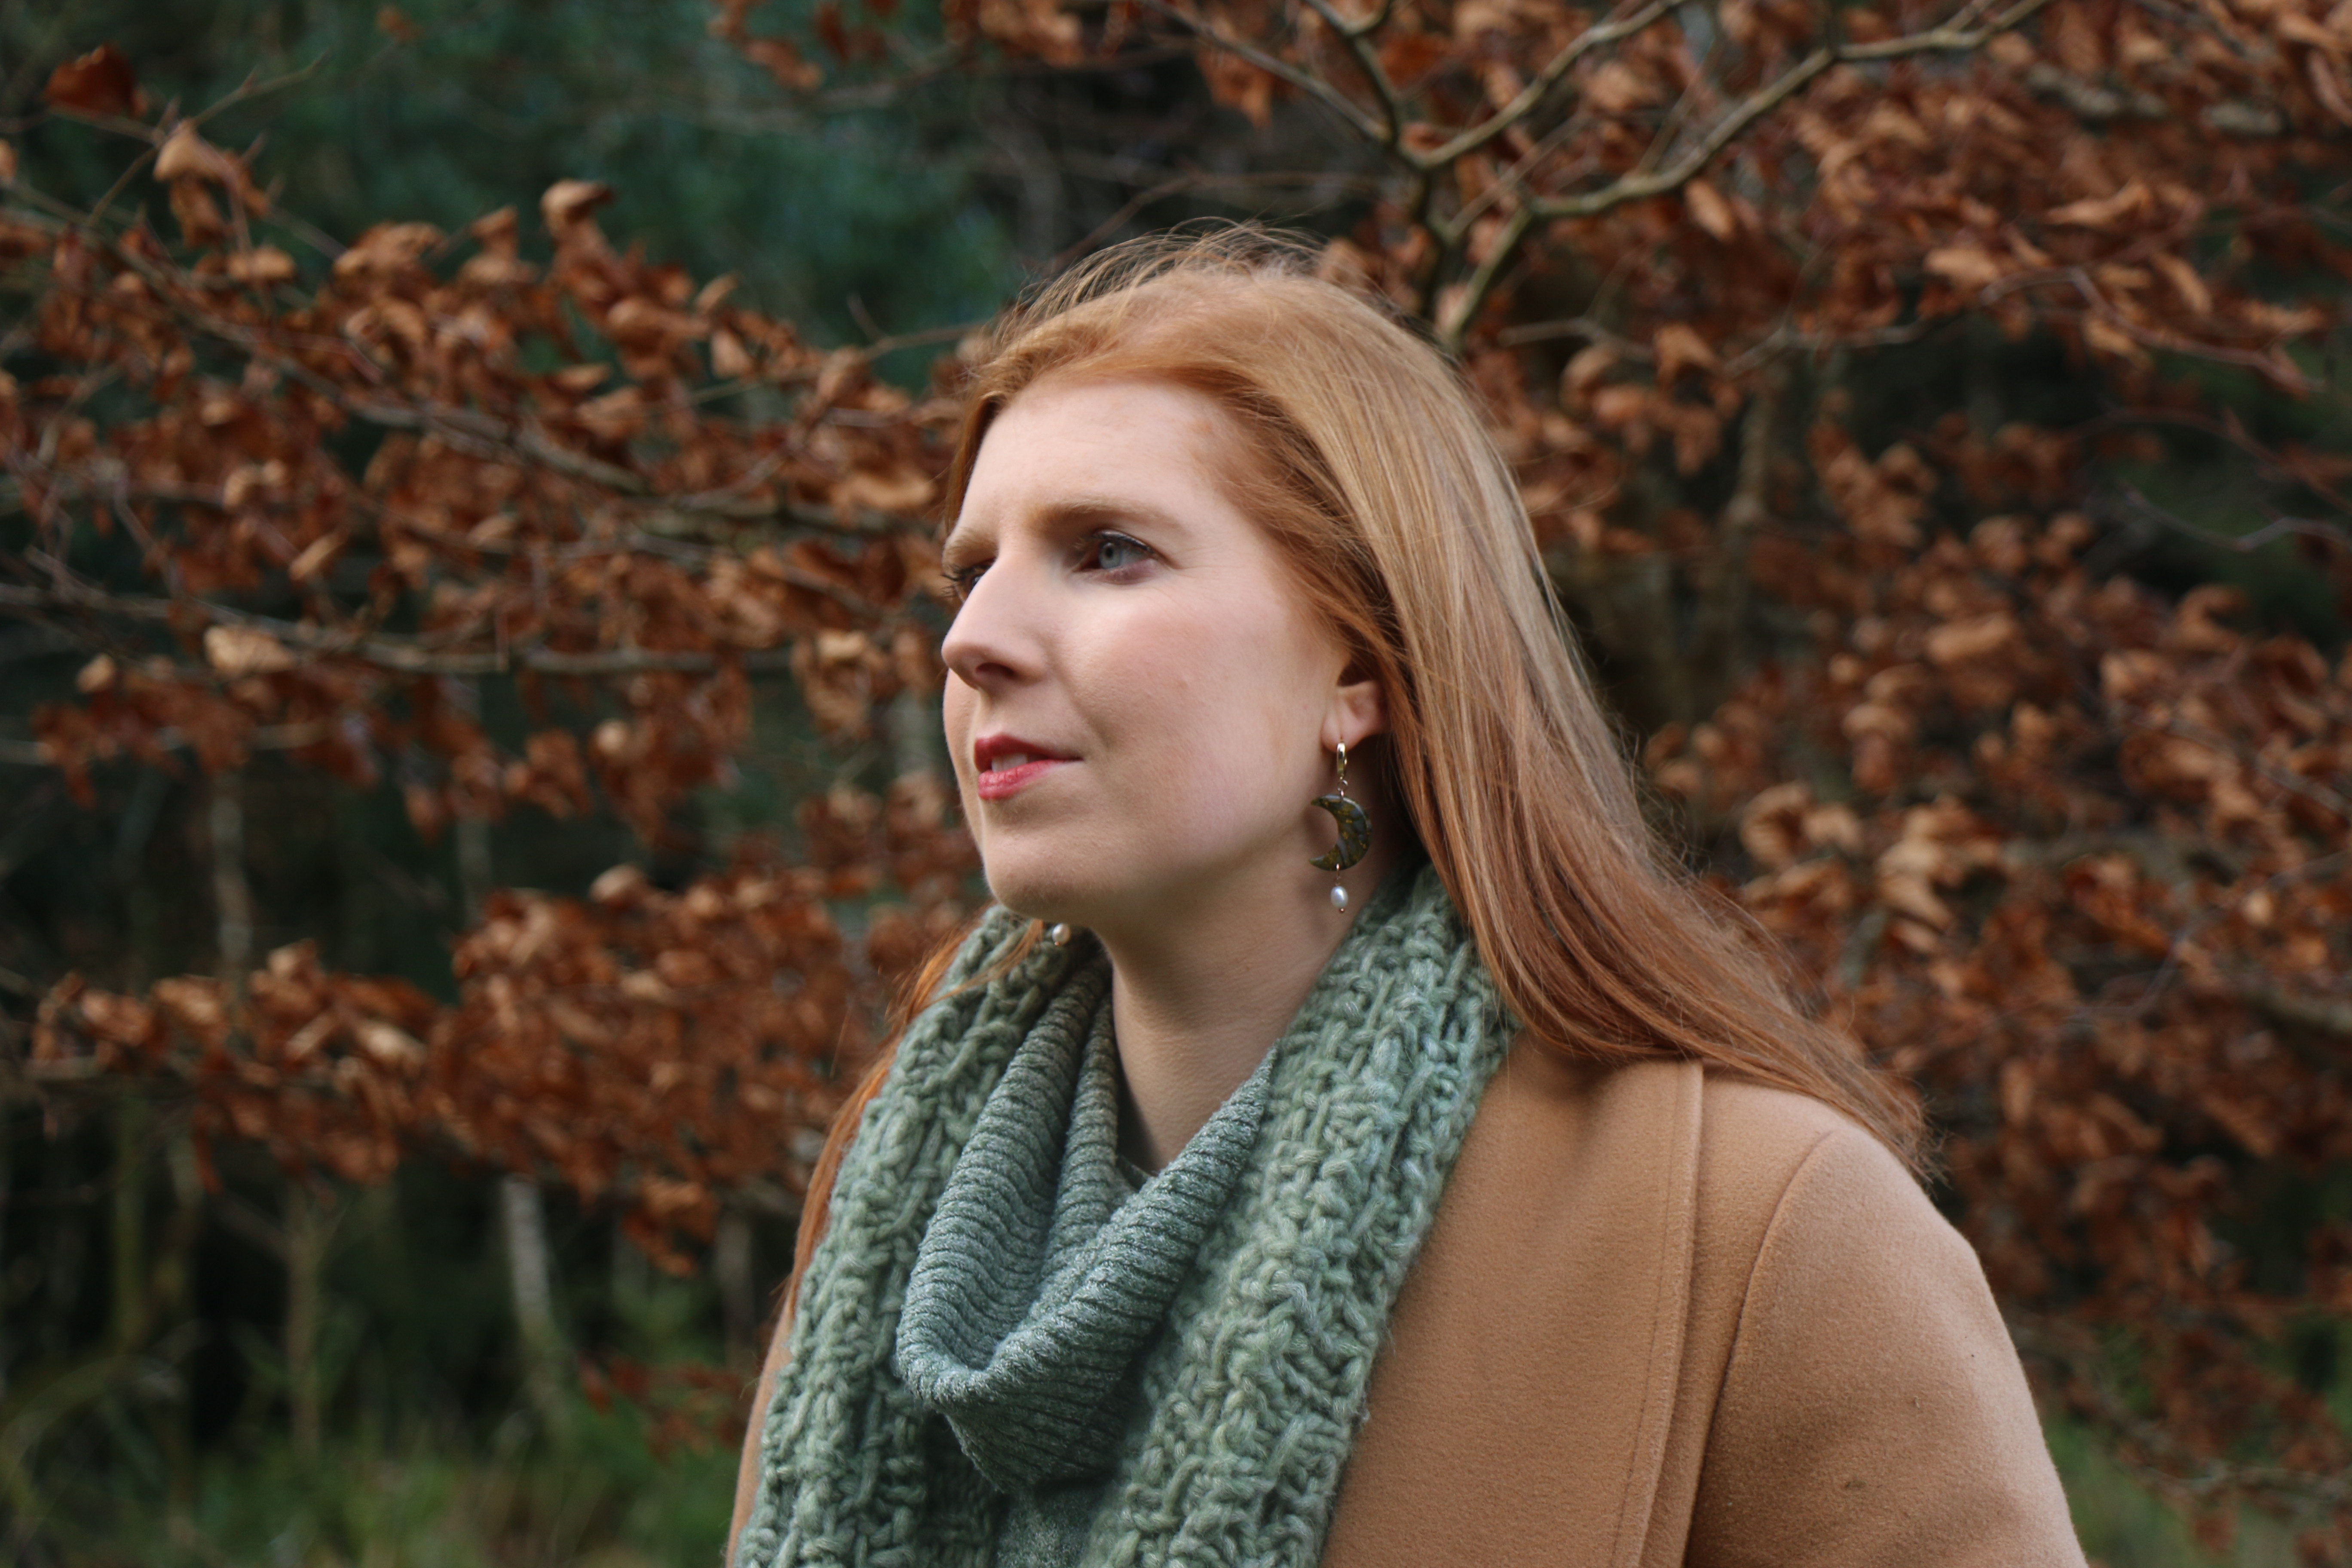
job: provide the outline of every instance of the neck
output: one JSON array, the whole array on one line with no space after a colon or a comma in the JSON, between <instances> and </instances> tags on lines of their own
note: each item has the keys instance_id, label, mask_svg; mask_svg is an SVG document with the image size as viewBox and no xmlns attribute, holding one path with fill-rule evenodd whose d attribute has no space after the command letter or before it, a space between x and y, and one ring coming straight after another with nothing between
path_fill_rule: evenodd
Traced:
<instances>
[{"instance_id":1,"label":"neck","mask_svg":"<svg viewBox=\"0 0 2352 1568\"><path fill-rule=\"evenodd\" d=\"M1120 1153L1149 1172L1163 1167L1251 1074L1297 1013L1356 918L1333 910L1327 897L1332 879L1302 867L1292 876L1286 867L1255 879L1266 883L1165 916L1141 930L1096 931L1112 962L1112 1012L1122 1079ZM1380 844L1346 879L1357 910L1362 910L1396 859L1392 846Z\"/></svg>"}]
</instances>

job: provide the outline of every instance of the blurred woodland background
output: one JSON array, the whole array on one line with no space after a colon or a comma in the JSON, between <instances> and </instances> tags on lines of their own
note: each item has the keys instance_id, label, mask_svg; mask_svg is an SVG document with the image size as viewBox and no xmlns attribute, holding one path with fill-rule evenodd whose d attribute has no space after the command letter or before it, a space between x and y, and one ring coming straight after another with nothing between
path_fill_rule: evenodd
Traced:
<instances>
[{"instance_id":1,"label":"blurred woodland background","mask_svg":"<svg viewBox=\"0 0 2352 1568\"><path fill-rule=\"evenodd\" d=\"M1122 236L1221 215L1283 223L1461 355L1521 480L1553 574L1687 862L1778 937L1807 996L1919 1086L1942 1141L1938 1200L1978 1246L2034 1380L2091 1554L2110 1563L2352 1563L2352 426L2343 371L2352 261L2352 0L1085 0L0 1L0 1556L28 1564L708 1564L719 1560L744 1400L818 1138L911 967L982 896L937 742L936 479L959 403L959 344L1029 277Z\"/></svg>"}]
</instances>

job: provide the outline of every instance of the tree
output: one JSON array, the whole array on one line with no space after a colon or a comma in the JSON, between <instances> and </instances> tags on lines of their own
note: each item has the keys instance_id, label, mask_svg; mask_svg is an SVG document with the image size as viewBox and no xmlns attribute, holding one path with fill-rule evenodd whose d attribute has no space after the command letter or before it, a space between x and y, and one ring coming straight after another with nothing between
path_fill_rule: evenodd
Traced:
<instances>
[{"instance_id":1,"label":"tree","mask_svg":"<svg viewBox=\"0 0 2352 1568\"><path fill-rule=\"evenodd\" d=\"M2352 603L2336 390L2325 371L2347 259L2332 203L2352 125L2351 33L2319 7L2042 0L1959 5L1381 4L1072 8L1036 1L941 8L947 60L895 47L894 13L820 6L800 31L724 4L715 27L793 95L1021 68L1079 91L1178 49L1248 125L1214 132L1233 158L1135 187L1073 240L1090 245L1209 192L1301 192L1340 207L1323 265L1381 293L1461 355L1519 478L1551 567L1693 859L1780 945L1808 996L1927 1095L1955 1215L1976 1243L2040 1384L2221 1539L2242 1502L2294 1520L2310 1561L2352 1558L2335 1360L2347 1306L2346 1042L2352 1039L2352 663L2323 656ZM549 190L543 268L510 213L446 236L386 225L312 270L258 238L268 198L199 120L142 119L127 65L101 54L59 73L54 101L141 139L178 232L13 190L1 238L35 302L4 437L28 521L0 596L91 647L79 697L40 716L40 760L72 775L111 753L231 769L258 743L349 778L399 766L419 824L605 805L656 843L682 793L723 771L756 677L787 670L827 731L869 731L893 696L936 687L923 513L956 403L952 358L920 397L603 237L590 185ZM32 1074L157 1075L194 1097L205 1122L357 1178L436 1142L622 1199L648 1243L705 1230L721 1196L799 1179L776 1119L823 1120L833 1041L872 1016L873 987L827 901L898 887L860 945L885 976L954 927L969 863L938 783L914 774L891 796L814 799L801 863L753 862L673 894L618 872L584 902L497 894L459 953L454 1007L280 954L247 983L165 981L139 999L64 982L44 1001ZM520 747L490 744L465 682L509 681L541 717ZM2336 605L2255 574L2259 599L2210 580L2283 542ZM1075 146L1045 178L1102 182Z\"/></svg>"}]
</instances>

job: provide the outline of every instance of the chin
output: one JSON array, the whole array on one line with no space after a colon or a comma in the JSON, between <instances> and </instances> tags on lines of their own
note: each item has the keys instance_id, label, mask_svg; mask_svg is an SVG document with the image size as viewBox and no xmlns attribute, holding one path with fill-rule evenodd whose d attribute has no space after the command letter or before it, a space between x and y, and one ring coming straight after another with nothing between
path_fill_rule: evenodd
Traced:
<instances>
[{"instance_id":1,"label":"chin","mask_svg":"<svg viewBox=\"0 0 2352 1568\"><path fill-rule=\"evenodd\" d=\"M1153 843L1136 844L1130 835L1113 836L1115 842L1091 834L1003 833L982 844L982 870L992 899L1009 910L1033 919L1096 927L1138 907L1154 907L1168 892L1169 866L1155 879L1144 869L1159 864L1168 847Z\"/></svg>"},{"instance_id":2,"label":"chin","mask_svg":"<svg viewBox=\"0 0 2352 1568\"><path fill-rule=\"evenodd\" d=\"M1033 854L1007 854L983 858L983 873L992 899L1012 911L1034 920L1084 922L1082 910L1097 907L1105 890L1087 885L1067 875L1068 858Z\"/></svg>"}]
</instances>

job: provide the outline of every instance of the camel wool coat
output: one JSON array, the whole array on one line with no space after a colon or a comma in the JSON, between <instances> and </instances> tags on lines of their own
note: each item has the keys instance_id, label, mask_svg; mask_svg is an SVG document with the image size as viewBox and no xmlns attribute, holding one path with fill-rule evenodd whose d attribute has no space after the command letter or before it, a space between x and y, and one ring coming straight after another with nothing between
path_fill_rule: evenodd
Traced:
<instances>
[{"instance_id":1,"label":"camel wool coat","mask_svg":"<svg viewBox=\"0 0 2352 1568\"><path fill-rule=\"evenodd\" d=\"M1580 1068L1523 1044L1488 1087L1423 1251L1398 1300L1326 1545L1323 1568L1385 1568L1445 1563L1597 1568L2073 1565L2084 1563L2017 1358L1974 1255L1894 1157L1858 1126L1815 1100L1667 1062Z\"/></svg>"},{"instance_id":2,"label":"camel wool coat","mask_svg":"<svg viewBox=\"0 0 2352 1568\"><path fill-rule=\"evenodd\" d=\"M1367 1418L1342 1479L1322 1568L1665 1568L2075 1565L2084 1563L2017 1358L1973 1254L1891 1153L1840 1113L1801 1096L1705 1073L1695 1062L1581 1068L1525 1045L1514 1049L1487 1089L1373 1370ZM754 1460L748 1445L734 1529L743 1523ZM755 1407L763 1412L774 1375L773 1354Z\"/></svg>"}]
</instances>

